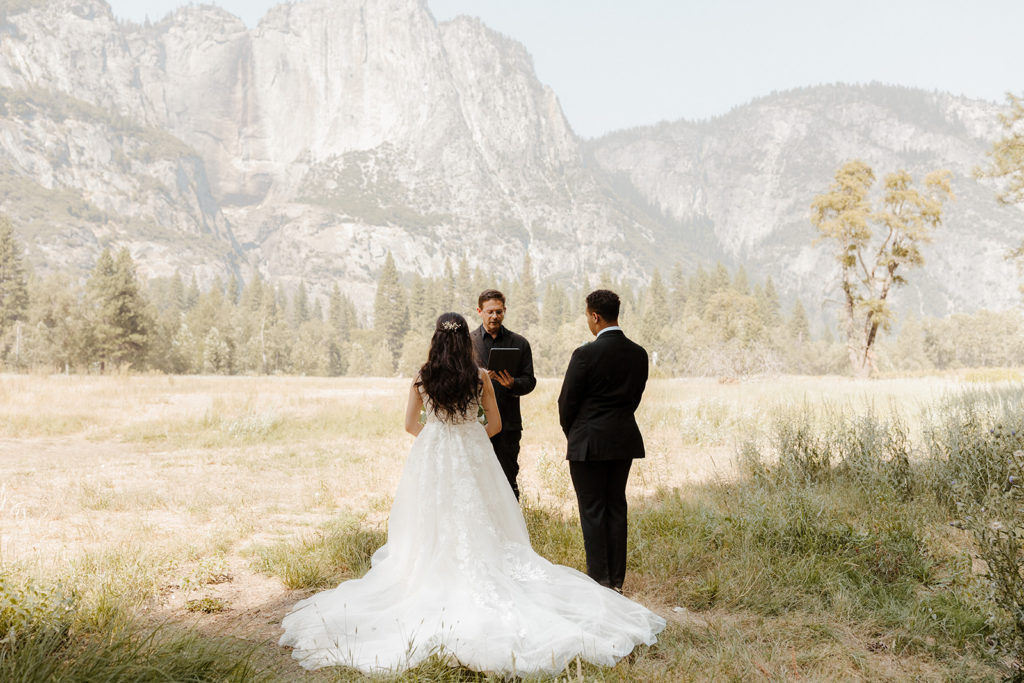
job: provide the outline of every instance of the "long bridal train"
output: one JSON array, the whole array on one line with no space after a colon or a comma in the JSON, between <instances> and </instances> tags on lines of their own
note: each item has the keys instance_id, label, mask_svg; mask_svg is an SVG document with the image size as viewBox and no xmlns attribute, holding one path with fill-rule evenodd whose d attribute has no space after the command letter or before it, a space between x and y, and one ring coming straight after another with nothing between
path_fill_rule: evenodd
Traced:
<instances>
[{"instance_id":1,"label":"long bridal train","mask_svg":"<svg viewBox=\"0 0 1024 683\"><path fill-rule=\"evenodd\" d=\"M439 422L428 407L428 422L412 446L396 495L388 523L388 541L372 556L372 566L366 575L300 601L281 623L285 631L279 643L295 648L293 654L306 669L341 664L369 673L395 672L414 666L435 653L474 670L504 674L558 673L577 656L595 664L611 666L639 644L653 644L666 623L661 617L573 569L550 563L532 550L523 516L482 427L470 416L455 424Z\"/></svg>"}]
</instances>

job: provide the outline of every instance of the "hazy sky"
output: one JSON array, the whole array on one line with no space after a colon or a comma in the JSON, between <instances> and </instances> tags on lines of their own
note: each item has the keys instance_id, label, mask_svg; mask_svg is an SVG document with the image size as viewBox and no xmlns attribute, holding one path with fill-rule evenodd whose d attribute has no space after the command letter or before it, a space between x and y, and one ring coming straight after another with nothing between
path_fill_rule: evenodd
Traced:
<instances>
[{"instance_id":1,"label":"hazy sky","mask_svg":"<svg viewBox=\"0 0 1024 683\"><path fill-rule=\"evenodd\" d=\"M1024 1L1016 0L599 0L427 0L438 21L464 14L479 16L485 24L523 43L532 55L539 79L554 89L574 130L589 138L616 129L668 120L710 118L771 91L832 82L865 83L873 81L939 90L1000 102L1007 91L1024 92L1024 43L1019 34L1024 22ZM147 16L155 22L186 1L180 0L110 0L115 14L141 23ZM277 0L206 0L239 16L252 28Z\"/></svg>"}]
</instances>

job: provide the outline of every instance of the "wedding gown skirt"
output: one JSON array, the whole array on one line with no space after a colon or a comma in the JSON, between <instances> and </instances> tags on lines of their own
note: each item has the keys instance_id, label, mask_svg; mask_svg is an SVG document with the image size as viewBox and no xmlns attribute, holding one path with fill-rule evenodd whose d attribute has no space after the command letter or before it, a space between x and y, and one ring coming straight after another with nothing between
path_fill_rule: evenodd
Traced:
<instances>
[{"instance_id":1,"label":"wedding gown skirt","mask_svg":"<svg viewBox=\"0 0 1024 683\"><path fill-rule=\"evenodd\" d=\"M395 672L415 666L433 654L475 670L505 674L559 673L576 657L609 667L640 643L653 644L666 623L661 617L573 569L550 563L532 550L523 516L482 426L472 419L457 425L439 422L430 419L412 446L390 513L387 543L372 556L372 566L366 575L300 601L282 621L284 632L279 644L294 647L293 655L307 669L340 664L369 673Z\"/></svg>"}]
</instances>

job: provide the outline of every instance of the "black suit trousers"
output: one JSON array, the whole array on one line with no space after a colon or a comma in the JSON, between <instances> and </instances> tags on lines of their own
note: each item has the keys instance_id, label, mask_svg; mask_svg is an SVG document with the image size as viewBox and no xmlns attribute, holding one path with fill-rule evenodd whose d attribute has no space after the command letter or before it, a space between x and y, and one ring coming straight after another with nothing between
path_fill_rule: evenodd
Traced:
<instances>
[{"instance_id":1,"label":"black suit trousers","mask_svg":"<svg viewBox=\"0 0 1024 683\"><path fill-rule=\"evenodd\" d=\"M503 430L490 439L497 458L517 500L519 499L520 495L517 479L519 468L518 458L520 450L520 443L522 434L522 430Z\"/></svg>"},{"instance_id":2,"label":"black suit trousers","mask_svg":"<svg viewBox=\"0 0 1024 683\"><path fill-rule=\"evenodd\" d=\"M601 461L569 461L570 474L577 497L586 556L587 574L601 585L621 589L626 571L627 537L627 514L626 485L632 459Z\"/></svg>"}]
</instances>

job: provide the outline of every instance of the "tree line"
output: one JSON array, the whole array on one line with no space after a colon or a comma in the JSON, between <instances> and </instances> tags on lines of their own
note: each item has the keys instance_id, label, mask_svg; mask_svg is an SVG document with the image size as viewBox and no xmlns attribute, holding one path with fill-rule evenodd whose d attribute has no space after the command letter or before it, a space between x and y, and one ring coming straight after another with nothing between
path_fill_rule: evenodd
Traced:
<instances>
[{"instance_id":1,"label":"tree line","mask_svg":"<svg viewBox=\"0 0 1024 683\"><path fill-rule=\"evenodd\" d=\"M721 264L686 274L677 264L666 279L656 269L642 288L605 275L574 290L548 281L541 292L528 253L517 277L496 281L478 268L447 262L441 277L401 277L389 252L378 277L371 319L362 317L353 301L335 285L327 297L311 297L303 282L291 288L263 280L255 269L246 280L215 281L202 292L193 277L187 286L180 275L141 282L129 251L103 251L84 283L60 272L41 279L26 272L10 221L0 214L0 368L99 371L127 368L175 373L409 376L423 363L436 314L457 310L473 321L476 293L489 288L503 289L509 299L508 325L531 340L537 374L560 375L573 349L587 338L582 309L583 295L595 286L616 290L622 299L622 319L632 335L649 350L654 375L731 376L780 372L808 374L852 373L865 378L880 368L895 371L1024 365L1024 321L1019 311L958 314L945 318L908 319L899 324L888 298L923 261L920 247L940 230L944 202L954 200L948 171L938 170L926 175L920 188L902 168L885 175L877 191L875 170L855 159L837 168L832 185L812 200L810 221L838 264L840 342L829 325L813 335L801 299L782 303L771 279L751 284L742 266L733 272ZM1004 136L993 144L987 165L976 173L999 181L998 201L1024 203L1024 100L1011 94L1002 121ZM1024 263L1024 245L1007 255Z\"/></svg>"},{"instance_id":2,"label":"tree line","mask_svg":"<svg viewBox=\"0 0 1024 683\"><path fill-rule=\"evenodd\" d=\"M449 310L461 312L475 325L476 293L495 286L508 295L507 325L531 340L538 375L560 376L574 347L590 338L583 317L583 297L593 287L607 287L621 294L623 326L650 352L653 375L729 377L768 373L828 374L850 372L847 342L837 339L830 325L813 332L802 300L781 301L772 279L751 283L743 267L732 270L720 264L686 273L677 264L665 278L657 269L640 289L606 274L575 290L550 281L540 288L528 255L515 277L499 282L465 262L448 264L440 277L401 277L389 253L379 274L371 317L362 315L352 299L335 285L327 297L313 297L302 282L290 288L264 280L255 271L246 279L217 280L202 290L193 276L188 282L180 275L143 281L128 250L103 251L86 280L79 282L64 272L38 277L26 271L10 221L0 216L0 361L5 369L68 372L107 372L126 368L177 374L288 374L334 376L411 376L423 361L437 313ZM981 313L905 321L898 334L878 347L878 362L881 369L915 371L966 366L1024 366L1024 322L1019 313Z\"/></svg>"}]
</instances>

